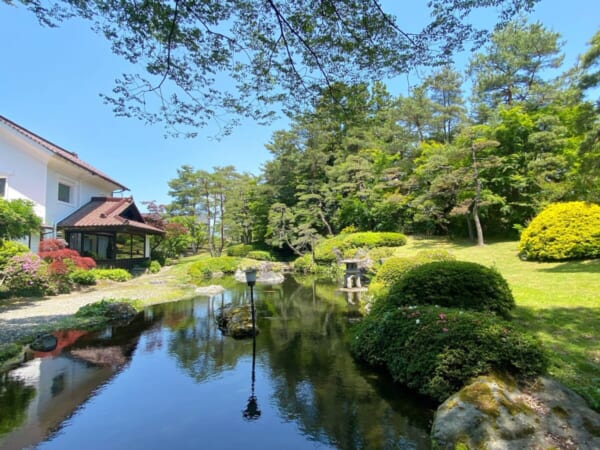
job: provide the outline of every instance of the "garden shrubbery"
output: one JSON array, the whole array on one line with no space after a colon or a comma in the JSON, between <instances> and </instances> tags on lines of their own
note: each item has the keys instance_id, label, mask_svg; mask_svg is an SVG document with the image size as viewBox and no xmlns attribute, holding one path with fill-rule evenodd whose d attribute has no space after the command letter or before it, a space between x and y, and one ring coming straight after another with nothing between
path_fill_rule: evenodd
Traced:
<instances>
[{"instance_id":1,"label":"garden shrubbery","mask_svg":"<svg viewBox=\"0 0 600 450\"><path fill-rule=\"evenodd\" d=\"M416 267L423 264L434 261L454 261L456 257L446 250L423 250L415 254L417 255L406 257L392 257L385 259L378 268L369 288L371 292L376 298L386 294L388 288L400 280L407 272Z\"/></svg>"},{"instance_id":2,"label":"garden shrubbery","mask_svg":"<svg viewBox=\"0 0 600 450\"><path fill-rule=\"evenodd\" d=\"M393 379L437 400L441 401L460 389L473 377L494 372L508 373L520 378L528 378L544 372L547 364L545 356L538 342L516 330L509 322L488 313L461 310L431 306L405 306L374 311L363 319L357 326L351 344L351 350L356 357L372 365L383 367L389 371Z\"/></svg>"},{"instance_id":3,"label":"garden shrubbery","mask_svg":"<svg viewBox=\"0 0 600 450\"><path fill-rule=\"evenodd\" d=\"M148 268L148 272L154 274L160 272L161 268L161 266L160 262L156 260L152 260L149 265Z\"/></svg>"},{"instance_id":4,"label":"garden shrubbery","mask_svg":"<svg viewBox=\"0 0 600 450\"><path fill-rule=\"evenodd\" d=\"M245 257L250 252L254 250L254 247L250 244L236 244L228 247L225 250L227 256L236 257Z\"/></svg>"},{"instance_id":5,"label":"garden shrubbery","mask_svg":"<svg viewBox=\"0 0 600 450\"><path fill-rule=\"evenodd\" d=\"M406 272L398 281L390 286L386 296L378 299L375 306L380 307L384 304L394 306L426 304L493 312L506 316L514 306L515 302L507 282L498 271L476 263L461 261L439 261L419 265Z\"/></svg>"},{"instance_id":6,"label":"garden shrubbery","mask_svg":"<svg viewBox=\"0 0 600 450\"><path fill-rule=\"evenodd\" d=\"M77 269L69 274L69 277L73 283L78 284L84 286L88 286L96 284L96 277L92 271L88 270Z\"/></svg>"},{"instance_id":7,"label":"garden shrubbery","mask_svg":"<svg viewBox=\"0 0 600 450\"><path fill-rule=\"evenodd\" d=\"M191 265L188 271L189 275L195 278L205 278L209 277L216 272L221 272L225 274L233 274L242 260L241 258L228 256L222 256L218 257L210 257L197 261Z\"/></svg>"},{"instance_id":8,"label":"garden shrubbery","mask_svg":"<svg viewBox=\"0 0 600 450\"><path fill-rule=\"evenodd\" d=\"M310 253L309 253L295 259L293 262L293 267L295 272L307 274L311 273L315 273L317 270L317 266L314 262Z\"/></svg>"},{"instance_id":9,"label":"garden shrubbery","mask_svg":"<svg viewBox=\"0 0 600 450\"><path fill-rule=\"evenodd\" d=\"M114 281L119 282L124 282L130 280L132 277L131 273L124 269L116 268L118 269L94 269L90 270L98 281L101 279Z\"/></svg>"},{"instance_id":10,"label":"garden shrubbery","mask_svg":"<svg viewBox=\"0 0 600 450\"><path fill-rule=\"evenodd\" d=\"M246 256L248 258L263 261L274 261L274 259L272 255L267 251L261 250L253 250L249 252L248 252Z\"/></svg>"},{"instance_id":11,"label":"garden shrubbery","mask_svg":"<svg viewBox=\"0 0 600 450\"><path fill-rule=\"evenodd\" d=\"M545 261L554 261L575 259L600 258L600 206L592 203L579 202L554 203L542 211L539 215L534 218L521 235L519 248L520 256L526 259Z\"/></svg>"},{"instance_id":12,"label":"garden shrubbery","mask_svg":"<svg viewBox=\"0 0 600 450\"><path fill-rule=\"evenodd\" d=\"M342 254L346 253L349 249L384 247L394 247L401 246L406 244L406 237L403 233L387 232L358 232L360 233L341 234L337 236L322 240L314 248L315 260L319 263L330 263L336 260L334 249L339 250Z\"/></svg>"},{"instance_id":13,"label":"garden shrubbery","mask_svg":"<svg viewBox=\"0 0 600 450\"><path fill-rule=\"evenodd\" d=\"M21 296L41 296L45 295L51 291L51 284L48 269L48 264L37 255L30 253L25 253L14 256L10 258L3 269L4 285L12 295Z\"/></svg>"},{"instance_id":14,"label":"garden shrubbery","mask_svg":"<svg viewBox=\"0 0 600 450\"><path fill-rule=\"evenodd\" d=\"M24 254L29 252L28 247L20 243L12 241L0 239L0 271L4 267L13 256Z\"/></svg>"}]
</instances>

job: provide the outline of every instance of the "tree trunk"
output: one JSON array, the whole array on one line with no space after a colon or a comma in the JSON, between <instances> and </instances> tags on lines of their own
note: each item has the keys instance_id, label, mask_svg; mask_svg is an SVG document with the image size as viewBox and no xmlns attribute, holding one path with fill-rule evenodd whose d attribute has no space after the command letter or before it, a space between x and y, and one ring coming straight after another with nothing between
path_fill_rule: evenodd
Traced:
<instances>
[{"instance_id":1,"label":"tree trunk","mask_svg":"<svg viewBox=\"0 0 600 450\"><path fill-rule=\"evenodd\" d=\"M474 236L472 222L471 224L470 216L467 211L467 213L465 215L466 222L467 224L469 240L472 241L474 240Z\"/></svg>"},{"instance_id":2,"label":"tree trunk","mask_svg":"<svg viewBox=\"0 0 600 450\"><path fill-rule=\"evenodd\" d=\"M473 144L471 147L473 166L473 175L475 187L475 197L473 201L472 212L476 230L477 240L477 246L484 246L484 240L483 233L480 221L478 214L478 206L481 200L481 184L479 179L475 147Z\"/></svg>"}]
</instances>

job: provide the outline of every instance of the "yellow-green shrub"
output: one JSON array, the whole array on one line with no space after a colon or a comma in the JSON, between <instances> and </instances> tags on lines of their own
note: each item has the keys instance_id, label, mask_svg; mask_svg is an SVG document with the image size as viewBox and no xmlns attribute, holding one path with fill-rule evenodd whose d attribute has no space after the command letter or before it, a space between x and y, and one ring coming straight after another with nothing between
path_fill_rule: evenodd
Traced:
<instances>
[{"instance_id":1,"label":"yellow-green shrub","mask_svg":"<svg viewBox=\"0 0 600 450\"><path fill-rule=\"evenodd\" d=\"M535 217L523 232L520 240L519 251L521 258L544 261L595 258L600 257L600 206L595 204L582 202L553 203Z\"/></svg>"},{"instance_id":2,"label":"yellow-green shrub","mask_svg":"<svg viewBox=\"0 0 600 450\"><path fill-rule=\"evenodd\" d=\"M320 241L315 247L315 260L319 263L329 263L335 261L334 249L338 249L343 254L348 254L347 251L351 249L384 247L401 246L406 244L406 237L403 233L387 232L358 232L360 233L341 234L337 236Z\"/></svg>"}]
</instances>

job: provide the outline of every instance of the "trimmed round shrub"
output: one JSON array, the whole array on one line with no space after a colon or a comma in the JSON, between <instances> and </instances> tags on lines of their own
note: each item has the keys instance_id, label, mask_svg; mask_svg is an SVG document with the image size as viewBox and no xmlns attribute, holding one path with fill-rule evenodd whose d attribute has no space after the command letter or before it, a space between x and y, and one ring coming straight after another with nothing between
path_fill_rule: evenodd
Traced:
<instances>
[{"instance_id":1,"label":"trimmed round shrub","mask_svg":"<svg viewBox=\"0 0 600 450\"><path fill-rule=\"evenodd\" d=\"M446 250L423 250L410 257L392 257L384 260L380 267L377 271L376 276L374 281L390 286L396 283L409 271L419 265L435 261L455 261L456 257Z\"/></svg>"},{"instance_id":2,"label":"trimmed round shrub","mask_svg":"<svg viewBox=\"0 0 600 450\"><path fill-rule=\"evenodd\" d=\"M97 280L102 279L114 281L119 282L124 282L129 280L133 277L127 270L118 268L116 269L92 269L88 272L92 272Z\"/></svg>"},{"instance_id":3,"label":"trimmed round shrub","mask_svg":"<svg viewBox=\"0 0 600 450\"><path fill-rule=\"evenodd\" d=\"M226 274L233 274L236 270L241 261L241 258L226 256L222 256L218 257L210 257L199 260L191 265L188 270L189 275L197 279L207 278L207 274L212 274L216 272L222 272Z\"/></svg>"},{"instance_id":4,"label":"trimmed round shrub","mask_svg":"<svg viewBox=\"0 0 600 450\"><path fill-rule=\"evenodd\" d=\"M251 252L254 249L252 245L248 244L237 244L235 245L229 246L225 251L227 256L236 257L246 257L250 251Z\"/></svg>"},{"instance_id":5,"label":"trimmed round shrub","mask_svg":"<svg viewBox=\"0 0 600 450\"><path fill-rule=\"evenodd\" d=\"M259 250L253 250L249 252L248 252L246 256L248 258L263 261L273 261L274 259L271 254L267 251Z\"/></svg>"},{"instance_id":6,"label":"trimmed round shrub","mask_svg":"<svg viewBox=\"0 0 600 450\"><path fill-rule=\"evenodd\" d=\"M393 284L400 280L404 274L405 274L411 269L420 264L415 257L392 257L385 260L381 265L376 274L374 281L383 283L383 284L388 286Z\"/></svg>"},{"instance_id":7,"label":"trimmed round shrub","mask_svg":"<svg viewBox=\"0 0 600 450\"><path fill-rule=\"evenodd\" d=\"M14 256L24 254L29 252L28 247L18 242L3 240L0 239L0 270L7 264L8 260Z\"/></svg>"},{"instance_id":8,"label":"trimmed round shrub","mask_svg":"<svg viewBox=\"0 0 600 450\"><path fill-rule=\"evenodd\" d=\"M77 269L72 272L69 275L70 280L74 283L80 285L87 286L96 284L96 277L92 271L80 269Z\"/></svg>"},{"instance_id":9,"label":"trimmed round shrub","mask_svg":"<svg viewBox=\"0 0 600 450\"><path fill-rule=\"evenodd\" d=\"M336 248L343 256L349 249L384 247L393 247L401 246L406 244L406 237L403 233L389 232L358 232L360 233L341 234L337 236L320 241L315 247L315 260L320 263L327 263L334 262L336 258L334 251Z\"/></svg>"},{"instance_id":10,"label":"trimmed round shrub","mask_svg":"<svg viewBox=\"0 0 600 450\"><path fill-rule=\"evenodd\" d=\"M295 272L304 273L315 273L317 269L316 264L313 262L311 254L306 254L302 256L297 258L293 262L293 267Z\"/></svg>"},{"instance_id":11,"label":"trimmed round shrub","mask_svg":"<svg viewBox=\"0 0 600 450\"><path fill-rule=\"evenodd\" d=\"M386 368L394 380L435 399L441 401L459 390L473 377L494 372L508 373L519 379L526 379L544 372L548 363L540 345L535 339L518 331L508 322L496 316L484 313L431 306L397 308L373 312L367 316L356 326L351 344L351 351L355 357L372 365Z\"/></svg>"},{"instance_id":12,"label":"trimmed round shrub","mask_svg":"<svg viewBox=\"0 0 600 450\"><path fill-rule=\"evenodd\" d=\"M577 259L596 258L600 257L600 206L592 203L579 202L554 203L542 211L539 215L534 218L521 235L519 247L519 253L522 258L543 261L555 261Z\"/></svg>"},{"instance_id":13,"label":"trimmed round shrub","mask_svg":"<svg viewBox=\"0 0 600 450\"><path fill-rule=\"evenodd\" d=\"M160 272L161 268L161 265L159 261L153 260L152 260L149 265L148 268L149 273L155 274L156 273Z\"/></svg>"},{"instance_id":14,"label":"trimmed round shrub","mask_svg":"<svg viewBox=\"0 0 600 450\"><path fill-rule=\"evenodd\" d=\"M508 284L498 271L476 263L460 261L442 261L427 263L414 267L402 276L399 281L391 285L386 296L378 299L376 306L383 302L383 307L409 305L435 305L493 312L506 316L514 306L515 302Z\"/></svg>"},{"instance_id":15,"label":"trimmed round shrub","mask_svg":"<svg viewBox=\"0 0 600 450\"><path fill-rule=\"evenodd\" d=\"M396 247L388 247L384 246L382 247L378 247L368 250L367 256L372 260L374 264L379 264L381 260L392 257L394 254Z\"/></svg>"}]
</instances>

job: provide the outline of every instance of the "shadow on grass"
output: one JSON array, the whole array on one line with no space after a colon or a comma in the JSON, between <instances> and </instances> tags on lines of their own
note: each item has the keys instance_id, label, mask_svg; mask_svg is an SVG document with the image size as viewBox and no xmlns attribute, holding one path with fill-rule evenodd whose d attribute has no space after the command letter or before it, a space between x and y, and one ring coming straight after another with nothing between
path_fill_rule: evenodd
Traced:
<instances>
[{"instance_id":1,"label":"shadow on grass","mask_svg":"<svg viewBox=\"0 0 600 450\"><path fill-rule=\"evenodd\" d=\"M536 270L540 272L557 273L581 273L585 272L590 273L600 273L600 258L595 260L579 261L570 261L562 263L557 266L549 268L540 268Z\"/></svg>"},{"instance_id":2,"label":"shadow on grass","mask_svg":"<svg viewBox=\"0 0 600 450\"><path fill-rule=\"evenodd\" d=\"M550 361L550 373L560 381L586 398L589 404L596 410L600 409L600 354L598 343L600 339L600 306L593 308L578 307L574 308L531 308L520 306L514 313L514 322L526 332L538 336L547 350Z\"/></svg>"}]
</instances>

